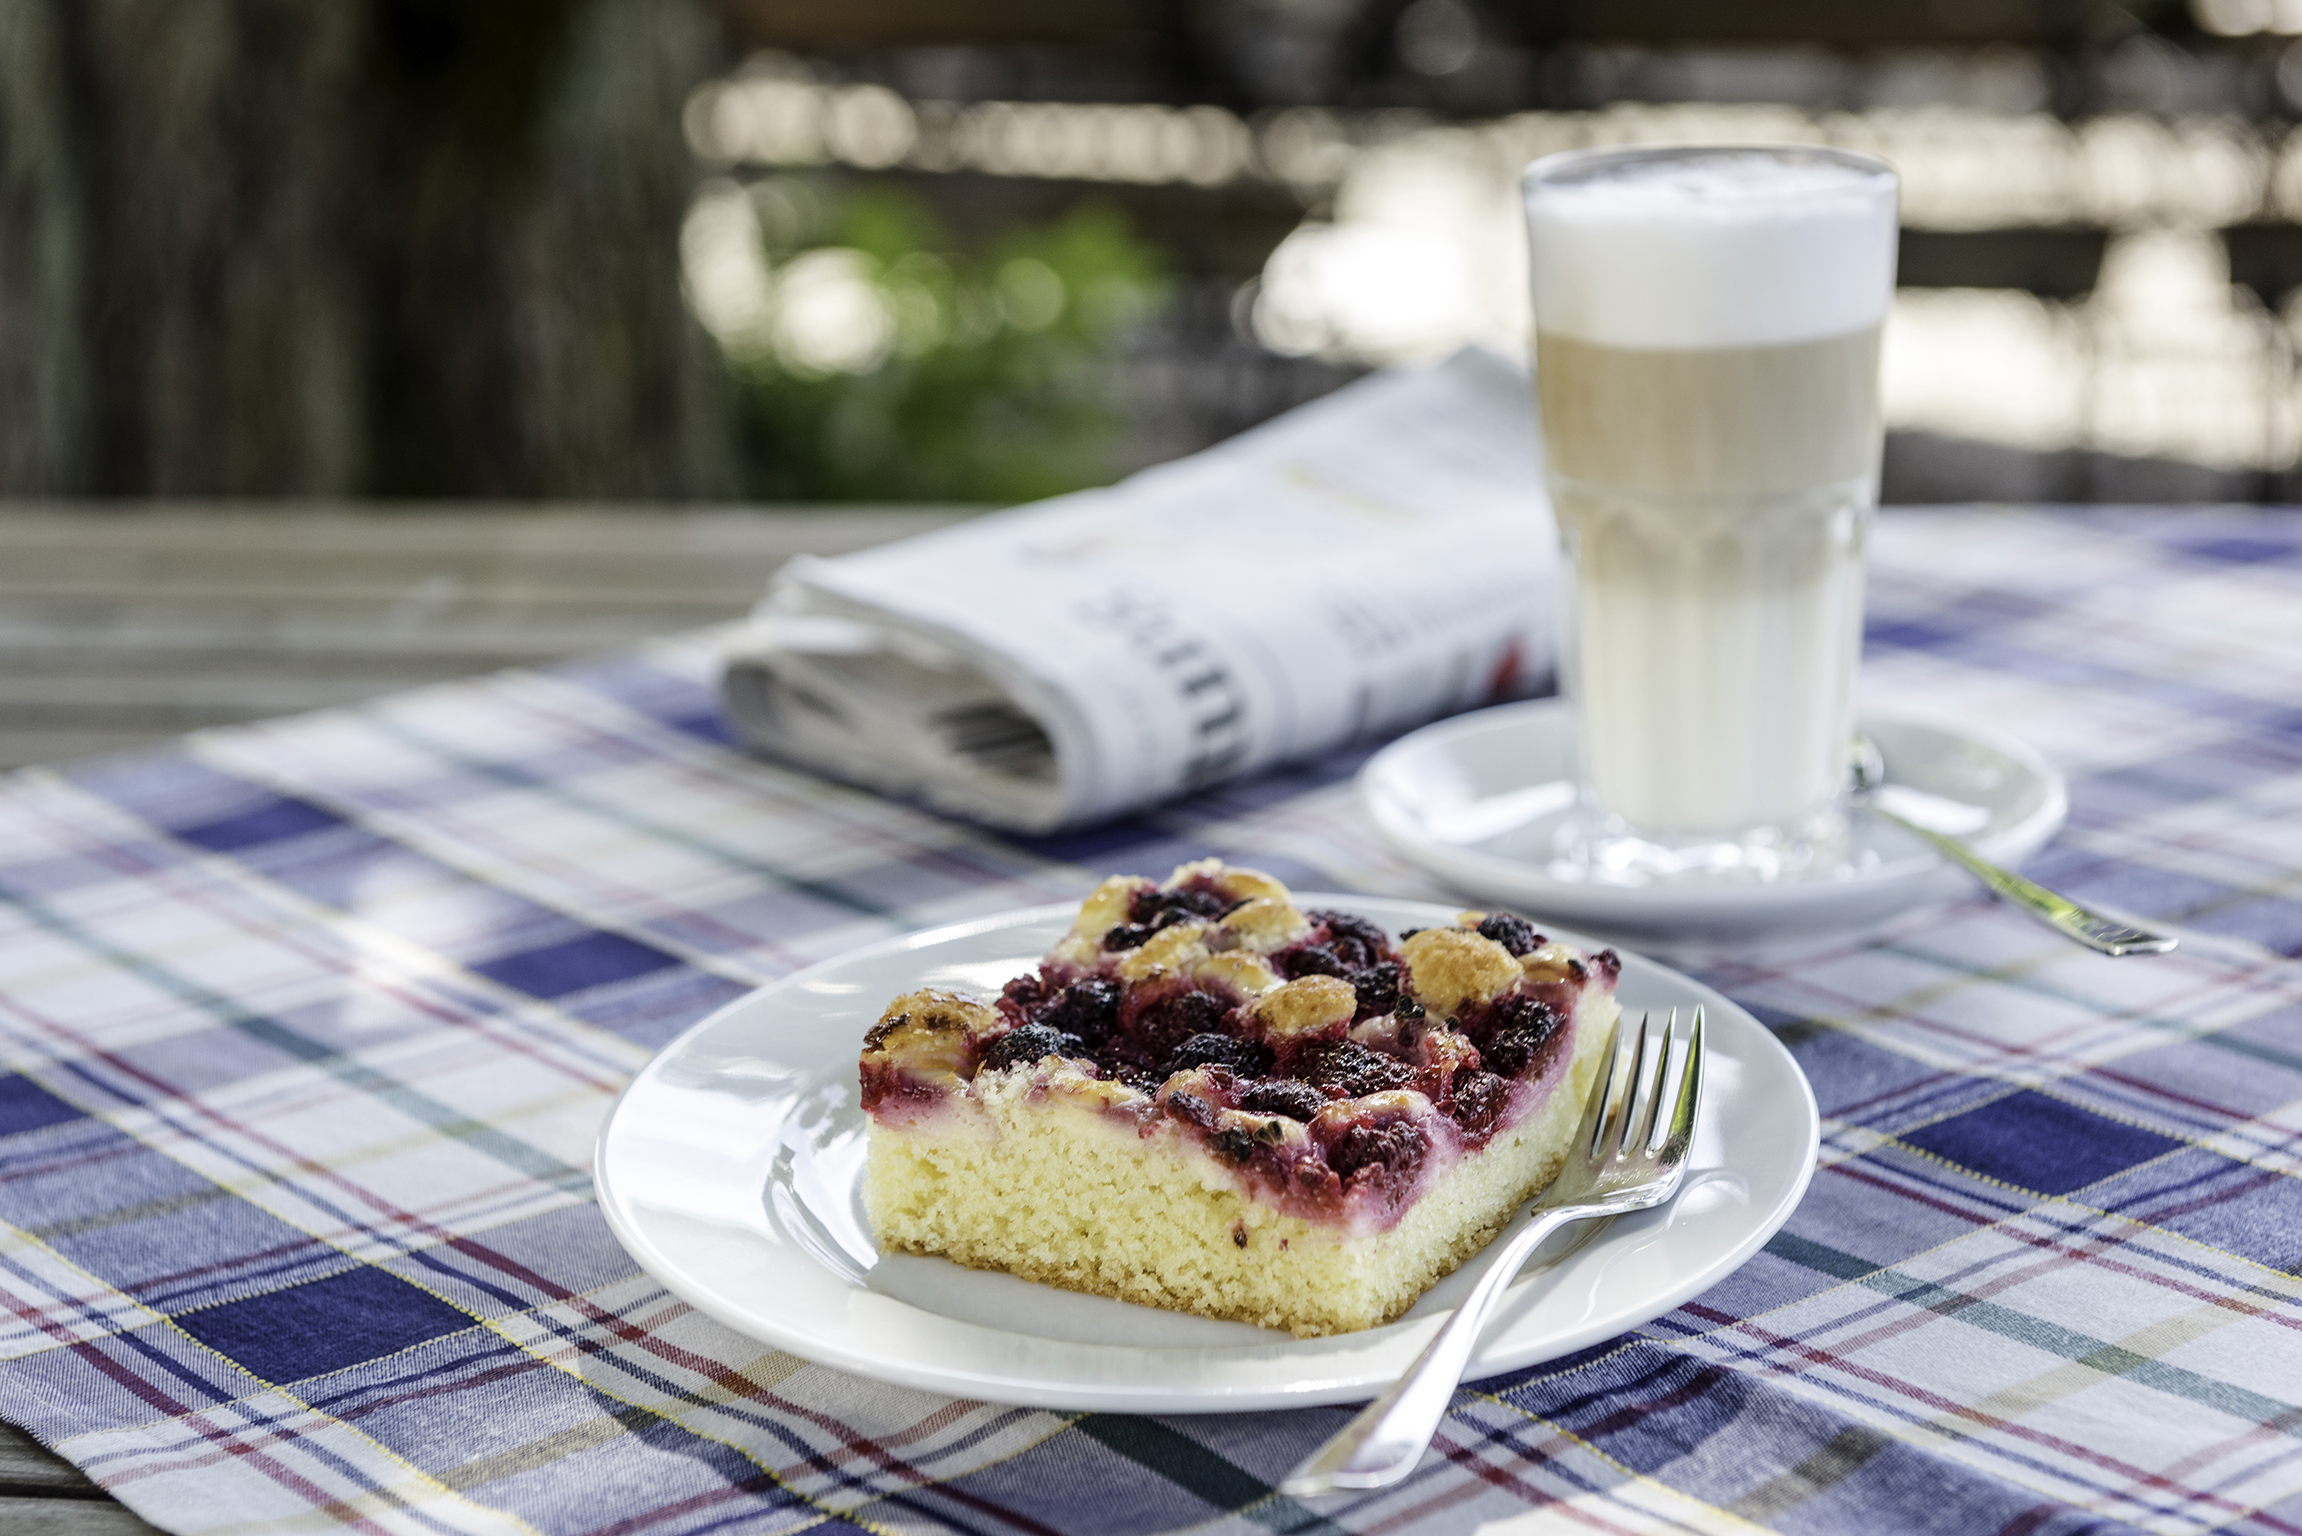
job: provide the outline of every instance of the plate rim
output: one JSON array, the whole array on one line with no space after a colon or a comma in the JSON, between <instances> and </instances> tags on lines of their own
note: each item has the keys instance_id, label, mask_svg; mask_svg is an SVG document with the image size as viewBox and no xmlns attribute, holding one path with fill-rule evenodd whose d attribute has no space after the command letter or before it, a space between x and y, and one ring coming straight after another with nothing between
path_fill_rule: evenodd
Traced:
<instances>
[{"instance_id":1,"label":"plate rim","mask_svg":"<svg viewBox=\"0 0 2302 1536\"><path fill-rule=\"evenodd\" d=\"M1562 714L1567 702L1555 696L1491 706L1435 721L1392 741L1372 755L1353 777L1354 800L1388 846L1413 864L1464 891L1482 891L1548 907L1572 920L1625 925L1649 941L1669 942L1672 927L1759 910L1748 924L1735 924L1735 934L1832 929L1830 924L1801 920L1799 914L1833 894L1882 902L1898 891L1914 903L1937 878L1954 872L1946 859L1930 850L1917 852L1889 867L1840 880L1788 882L1775 886L1688 884L1616 886L1554 880L1536 864L1475 849L1445 845L1415 834L1392 809L1393 796L1377 786L1409 752L1515 719ZM2037 809L1976 843L1977 852L2006 864L2041 849L2068 822L2068 777L2026 741L1992 727L1890 708L1857 712L1857 724L1911 726L1983 745L2022 765L2044 791Z\"/></svg>"},{"instance_id":2,"label":"plate rim","mask_svg":"<svg viewBox=\"0 0 2302 1536\"><path fill-rule=\"evenodd\" d=\"M649 1277L683 1302L749 1339L866 1379L957 1397L1059 1411L1184 1412L1246 1412L1366 1401L1390 1382L1393 1374L1373 1375L1341 1385L1273 1386L1252 1391L1145 1385L1093 1386L870 1356L797 1328L762 1331L761 1318L731 1316L710 1290L695 1282L627 1217L608 1181L608 1147L626 1104L658 1068L730 1016L849 964L1076 914L1077 901L1059 901L940 924L867 943L799 969L725 1003L666 1042L633 1076L610 1105L594 1138L592 1175L596 1203L618 1243ZM1730 1277L1795 1214L1818 1168L1821 1117L1811 1084L1786 1046L1748 1010L1708 985L1640 951L1628 955L1696 994L1699 1002L1731 1011L1785 1067L1805 1109L1805 1144L1795 1176L1771 1209L1759 1213L1731 1248L1687 1277L1640 1299L1633 1318L1594 1322L1528 1349L1483 1351L1463 1378L1468 1382L1552 1360L1642 1326ZM1446 902L1347 892L1293 891L1297 903L1346 905L1359 900L1447 913ZM1451 1310L1414 1320L1401 1346L1435 1330ZM1554 935L1580 947L1625 947L1558 927ZM896 1297L876 1293L884 1303L933 1319L938 1315ZM1601 1227L1576 1253L1603 1245L1609 1230ZM1081 1345L1086 1348L1149 1349L1159 1346ZM1021 1340L1043 1336L1007 1330Z\"/></svg>"}]
</instances>

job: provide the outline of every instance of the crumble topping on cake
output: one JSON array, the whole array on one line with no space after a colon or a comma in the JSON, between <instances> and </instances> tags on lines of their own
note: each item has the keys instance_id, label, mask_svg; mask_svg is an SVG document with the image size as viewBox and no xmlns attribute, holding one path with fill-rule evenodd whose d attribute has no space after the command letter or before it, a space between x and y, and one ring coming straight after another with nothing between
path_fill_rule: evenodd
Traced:
<instances>
[{"instance_id":1,"label":"crumble topping on cake","mask_svg":"<svg viewBox=\"0 0 2302 1536\"><path fill-rule=\"evenodd\" d=\"M1465 912L1454 926L1411 932L1395 945L1381 927L1343 911L1302 911L1270 876L1208 860L1180 867L1166 882L1119 876L1100 885L1036 972L1011 980L994 1003L928 990L897 998L867 1037L860 1065L863 1106L873 1124L866 1198L883 1241L1080 1288L1316 1333L1384 1321L1493 1233L1520 1199L1551 1177L1585 1093L1620 967L1611 951L1581 957L1512 914ZM1247 1257L1261 1242L1262 1276Z\"/></svg>"}]
</instances>

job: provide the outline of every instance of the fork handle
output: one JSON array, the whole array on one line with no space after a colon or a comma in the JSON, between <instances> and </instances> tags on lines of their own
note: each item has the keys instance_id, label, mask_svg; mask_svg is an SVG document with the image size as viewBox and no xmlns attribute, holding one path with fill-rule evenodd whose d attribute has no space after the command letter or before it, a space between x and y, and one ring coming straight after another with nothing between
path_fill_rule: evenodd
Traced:
<instances>
[{"instance_id":1,"label":"fork handle","mask_svg":"<svg viewBox=\"0 0 2302 1536\"><path fill-rule=\"evenodd\" d=\"M2112 956L2167 953L2176 948L2179 940L2099 914L2012 871L1988 861L1956 839L1919 824L1881 806L1873 799L1864 803L1870 812L1921 838L1976 876L1995 894L2090 949Z\"/></svg>"},{"instance_id":2,"label":"fork handle","mask_svg":"<svg viewBox=\"0 0 2302 1536\"><path fill-rule=\"evenodd\" d=\"M1530 1255L1549 1235L1570 1221L1614 1213L1602 1205L1540 1211L1488 1264L1469 1293L1402 1376L1278 1485L1282 1493L1299 1497L1336 1490L1386 1487L1404 1479L1416 1466L1448 1410L1495 1304Z\"/></svg>"}]
</instances>

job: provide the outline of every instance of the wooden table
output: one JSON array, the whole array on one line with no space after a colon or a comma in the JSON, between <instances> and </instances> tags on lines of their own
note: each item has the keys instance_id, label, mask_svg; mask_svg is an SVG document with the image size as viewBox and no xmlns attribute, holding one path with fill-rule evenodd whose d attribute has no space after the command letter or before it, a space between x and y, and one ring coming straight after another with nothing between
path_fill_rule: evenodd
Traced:
<instances>
[{"instance_id":1,"label":"wooden table","mask_svg":"<svg viewBox=\"0 0 2302 1536\"><path fill-rule=\"evenodd\" d=\"M949 508L755 510L468 506L349 511L341 507L246 503L0 507L0 766L13 767L160 744L189 730L364 699L429 682L628 644L649 635L737 618L757 599L775 569L797 553L833 554L928 530L964 514ZM116 1536L153 1530L74 1468L17 1430L0 1424L0 1536Z\"/></svg>"},{"instance_id":2,"label":"wooden table","mask_svg":"<svg viewBox=\"0 0 2302 1536\"><path fill-rule=\"evenodd\" d=\"M474 506L351 512L338 507L244 504L118 508L102 505L0 508L0 766L17 766L155 744L192 729L359 700L437 680L624 645L645 636L741 616L783 561L798 553L838 553L938 526L959 514L950 509L699 510Z\"/></svg>"}]
</instances>

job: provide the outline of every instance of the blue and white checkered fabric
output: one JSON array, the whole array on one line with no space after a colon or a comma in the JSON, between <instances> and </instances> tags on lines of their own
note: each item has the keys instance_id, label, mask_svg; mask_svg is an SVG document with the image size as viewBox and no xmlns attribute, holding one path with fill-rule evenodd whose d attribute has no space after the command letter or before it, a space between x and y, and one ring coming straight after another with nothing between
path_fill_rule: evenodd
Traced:
<instances>
[{"instance_id":1,"label":"blue and white checkered fabric","mask_svg":"<svg viewBox=\"0 0 2302 1536\"><path fill-rule=\"evenodd\" d=\"M0 1409L173 1531L588 1532L1712 1531L2302 1532L2302 972L2281 957L2302 950L2302 517L2267 512L1890 513L1878 535L1866 693L1873 704L2003 727L2071 770L2074 818L2032 874L2194 934L2175 957L2111 963L1979 898L1906 915L1883 933L1710 966L1705 974L1783 1034L1813 1080L1826 1119L1822 1170L1789 1227L1735 1277L1630 1337L1464 1391L1432 1457L1398 1490L1293 1504L1271 1482L1340 1422L1341 1410L1204 1418L1079 1416L953 1401L857 1379L758 1346L694 1314L636 1271L591 1205L589 1144L612 1095L655 1046L746 989L871 939L967 915L1079 896L1094 878L1218 852L1306 887L1437 895L1376 844L1351 807L1345 759L1226 789L1097 833L1026 842L961 826L734 754L715 722L703 640L194 738L173 752L21 774L0 795Z\"/></svg>"}]
</instances>

